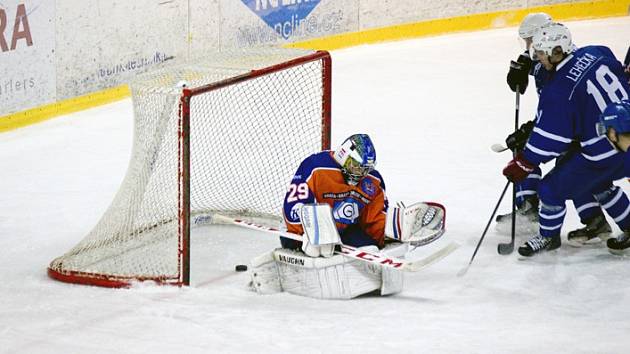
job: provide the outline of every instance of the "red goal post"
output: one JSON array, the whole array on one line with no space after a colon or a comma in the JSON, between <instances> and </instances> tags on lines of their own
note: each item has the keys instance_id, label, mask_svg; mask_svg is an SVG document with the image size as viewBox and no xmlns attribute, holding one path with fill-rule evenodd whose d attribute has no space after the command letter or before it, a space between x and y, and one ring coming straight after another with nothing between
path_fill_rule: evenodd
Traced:
<instances>
[{"instance_id":1,"label":"red goal post","mask_svg":"<svg viewBox=\"0 0 630 354\"><path fill-rule=\"evenodd\" d=\"M282 199L292 176L302 159L312 153L330 148L331 114L331 60L329 52L266 48L217 53L201 62L161 70L141 76L131 86L134 105L134 144L131 161L124 181L109 208L91 232L71 250L51 262L47 271L51 278L66 282L111 287L126 287L134 282L148 280L163 284L190 285L190 234L196 220L208 220L213 213L264 220L271 224L282 222Z\"/></svg>"}]
</instances>

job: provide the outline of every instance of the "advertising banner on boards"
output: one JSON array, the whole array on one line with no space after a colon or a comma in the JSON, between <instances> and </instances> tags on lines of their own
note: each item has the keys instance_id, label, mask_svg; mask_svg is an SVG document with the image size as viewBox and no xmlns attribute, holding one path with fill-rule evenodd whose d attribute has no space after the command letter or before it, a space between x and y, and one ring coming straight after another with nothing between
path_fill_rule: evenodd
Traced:
<instances>
[{"instance_id":1,"label":"advertising banner on boards","mask_svg":"<svg viewBox=\"0 0 630 354\"><path fill-rule=\"evenodd\" d=\"M57 61L57 98L60 100L124 84L134 79L136 75L155 68L168 61L173 62L186 59L188 50L188 1L122 0L97 1L93 0L57 0L57 50L59 54Z\"/></svg>"},{"instance_id":2,"label":"advertising banner on boards","mask_svg":"<svg viewBox=\"0 0 630 354\"><path fill-rule=\"evenodd\" d=\"M55 101L55 2L43 0L2 0L0 4L0 116Z\"/></svg>"},{"instance_id":3,"label":"advertising banner on boards","mask_svg":"<svg viewBox=\"0 0 630 354\"><path fill-rule=\"evenodd\" d=\"M357 13L358 9L358 0L340 0L336 1L326 0L221 0L222 19L221 28L223 46L242 47L279 44L344 32L356 30L358 23Z\"/></svg>"}]
</instances>

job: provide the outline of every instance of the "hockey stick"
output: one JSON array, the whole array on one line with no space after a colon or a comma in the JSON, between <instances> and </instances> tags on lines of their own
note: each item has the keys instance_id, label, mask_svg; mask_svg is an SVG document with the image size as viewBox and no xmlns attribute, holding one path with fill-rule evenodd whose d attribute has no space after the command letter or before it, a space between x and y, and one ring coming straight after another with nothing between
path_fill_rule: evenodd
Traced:
<instances>
[{"instance_id":1,"label":"hockey stick","mask_svg":"<svg viewBox=\"0 0 630 354\"><path fill-rule=\"evenodd\" d=\"M335 254L339 254L349 258L385 267L412 272L416 272L430 265L452 253L459 245L453 242L444 247L432 254L424 258L416 260L409 260L389 257L379 252L370 252L347 245L341 245L339 250L335 250ZM233 224L239 226L276 235L298 241L302 241L302 236L262 225L241 220L218 214L213 214L212 219L213 222Z\"/></svg>"},{"instance_id":2,"label":"hockey stick","mask_svg":"<svg viewBox=\"0 0 630 354\"><path fill-rule=\"evenodd\" d=\"M495 215L501 202L502 201L510 183L512 182L508 181L505 186L495 207L482 234L479 240L472 256L467 266L460 271L457 275L461 277L466 274L472 263L484 238Z\"/></svg>"},{"instance_id":3,"label":"hockey stick","mask_svg":"<svg viewBox=\"0 0 630 354\"><path fill-rule=\"evenodd\" d=\"M491 145L491 150L497 153L500 153L504 151L508 150L508 147L501 145L503 144L498 143Z\"/></svg>"},{"instance_id":4,"label":"hockey stick","mask_svg":"<svg viewBox=\"0 0 630 354\"><path fill-rule=\"evenodd\" d=\"M512 253L514 249L515 241L516 214L516 198L517 188L516 184L513 184L512 203L511 228L511 239L509 243L502 243L498 244L497 249L498 253L502 255L508 255ZM517 85L516 89L515 110L515 132L518 131L519 121L520 99L520 95L519 88ZM516 155L516 151L513 152L513 157L517 156Z\"/></svg>"},{"instance_id":5,"label":"hockey stick","mask_svg":"<svg viewBox=\"0 0 630 354\"><path fill-rule=\"evenodd\" d=\"M629 47L626 54L624 61L624 66L627 68L630 64L630 47Z\"/></svg>"}]
</instances>

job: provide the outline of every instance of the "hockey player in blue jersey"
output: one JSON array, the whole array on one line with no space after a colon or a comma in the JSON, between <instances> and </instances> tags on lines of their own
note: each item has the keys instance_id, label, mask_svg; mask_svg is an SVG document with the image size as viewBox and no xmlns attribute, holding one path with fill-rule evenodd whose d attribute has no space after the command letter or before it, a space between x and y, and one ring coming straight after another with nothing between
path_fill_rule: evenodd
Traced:
<instances>
[{"instance_id":1,"label":"hockey player in blue jersey","mask_svg":"<svg viewBox=\"0 0 630 354\"><path fill-rule=\"evenodd\" d=\"M613 186L612 181L623 177L623 156L602 136L598 135L596 127L601 113L609 102L628 98L629 86L625 79L622 65L606 46L589 46L574 50L570 33L564 25L555 23L536 31L531 45L541 63L552 75L541 92L533 131L524 149L503 169L503 174L513 182L522 181L538 166L566 153L573 139L579 141L582 149L569 155L541 180L538 190L540 201L539 219L540 223L539 233L517 250L524 256L531 256L539 252L561 247L560 233L566 211L565 202L569 199L581 198L588 195L593 195L622 230L630 229L630 202L625 194L619 187Z\"/></svg>"},{"instance_id":2,"label":"hockey player in blue jersey","mask_svg":"<svg viewBox=\"0 0 630 354\"><path fill-rule=\"evenodd\" d=\"M530 54L530 49L534 32L539 29L552 23L552 19L547 13L529 13L521 23L518 30L519 37L525 42L525 51L518 57L516 61L511 61L509 71L507 75L507 83L512 91L516 92L518 86L518 90L522 95L526 91L529 81L529 75L534 77L537 93L539 94L550 75L542 66L536 58L532 58Z\"/></svg>"},{"instance_id":3,"label":"hockey player in blue jersey","mask_svg":"<svg viewBox=\"0 0 630 354\"><path fill-rule=\"evenodd\" d=\"M530 75L534 77L538 95L549 75L537 60L532 60L529 51L534 31L553 22L551 17L545 13L530 13L523 19L518 29L518 35L524 42L525 50L515 61L511 61L507 78L508 85L512 91L524 94L528 86ZM537 168L522 181L516 184L516 229L518 233L529 233L537 228L538 222L538 210L539 200L537 194L537 187L542 175L540 168ZM530 135L533 128L533 121L528 121L506 138L507 147L514 151L521 151ZM512 213L496 216L496 229L502 233L508 233L511 225Z\"/></svg>"},{"instance_id":4,"label":"hockey player in blue jersey","mask_svg":"<svg viewBox=\"0 0 630 354\"><path fill-rule=\"evenodd\" d=\"M610 142L619 150L624 152L624 173L626 177L630 177L630 152L628 152L630 145L630 101L625 100L618 103L612 103L608 105L600 117L600 124L603 129L600 133L605 134ZM607 241L607 245L611 253L621 255L630 253L630 230L626 230L616 238L612 238Z\"/></svg>"},{"instance_id":5,"label":"hockey player in blue jersey","mask_svg":"<svg viewBox=\"0 0 630 354\"><path fill-rule=\"evenodd\" d=\"M506 81L513 92L518 90L522 95L525 91L529 82L528 76L534 76L536 91L539 96L545 84L552 76L552 72L546 70L530 49L534 32L552 23L552 19L547 13L529 13L521 23L518 30L519 37L524 41L525 51L516 60L511 62ZM601 238L609 236L611 232L611 228L605 218L598 202L590 194L580 197L576 197L573 202L582 223L586 226L569 232L567 237L570 244L576 246L601 240ZM516 231L520 233L533 232L538 226L538 214L539 200L537 192L542 172L537 166L524 180L516 184L516 204L517 208L516 217ZM507 137L506 144L510 150L518 152L522 151L534 127L534 120L525 123L516 131ZM511 220L511 213L498 215L496 219L498 232L506 233L510 230ZM569 150L579 150L579 144L573 144ZM572 44L573 50L578 49Z\"/></svg>"}]
</instances>

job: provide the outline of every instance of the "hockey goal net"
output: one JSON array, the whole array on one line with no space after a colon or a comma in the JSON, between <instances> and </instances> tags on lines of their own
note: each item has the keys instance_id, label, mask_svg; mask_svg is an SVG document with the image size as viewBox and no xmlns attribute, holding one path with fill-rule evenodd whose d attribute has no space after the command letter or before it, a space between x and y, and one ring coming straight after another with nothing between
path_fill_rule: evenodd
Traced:
<instances>
[{"instance_id":1,"label":"hockey goal net","mask_svg":"<svg viewBox=\"0 0 630 354\"><path fill-rule=\"evenodd\" d=\"M124 180L111 205L91 232L71 250L51 262L47 272L52 278L66 282L113 287L129 286L134 281L150 280L165 284L188 285L190 277L190 229L196 220L209 220L214 212L244 218L250 217L280 223L282 219L282 201L291 178L303 158L314 152L329 148L330 130L331 60L327 51L312 52L290 49L258 49L218 53L195 64L166 69L142 76L131 85L135 118L132 157Z\"/></svg>"}]
</instances>

